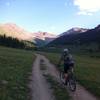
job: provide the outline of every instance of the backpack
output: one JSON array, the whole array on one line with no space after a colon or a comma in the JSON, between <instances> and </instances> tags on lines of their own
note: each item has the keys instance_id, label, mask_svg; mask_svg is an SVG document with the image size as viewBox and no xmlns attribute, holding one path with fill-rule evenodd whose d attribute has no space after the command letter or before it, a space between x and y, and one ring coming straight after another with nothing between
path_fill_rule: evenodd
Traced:
<instances>
[{"instance_id":1,"label":"backpack","mask_svg":"<svg viewBox=\"0 0 100 100\"><path fill-rule=\"evenodd\" d=\"M74 63L73 58L72 60L72 55L70 54L66 55L64 55L64 63L66 64L70 64Z\"/></svg>"}]
</instances>

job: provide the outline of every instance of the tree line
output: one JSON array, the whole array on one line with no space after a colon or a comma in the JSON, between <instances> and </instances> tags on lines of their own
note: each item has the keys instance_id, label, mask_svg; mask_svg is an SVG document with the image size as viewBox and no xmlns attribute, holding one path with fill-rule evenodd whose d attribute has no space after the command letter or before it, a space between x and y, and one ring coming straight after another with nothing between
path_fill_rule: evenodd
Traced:
<instances>
[{"instance_id":1,"label":"tree line","mask_svg":"<svg viewBox=\"0 0 100 100\"><path fill-rule=\"evenodd\" d=\"M25 46L24 42L19 40L16 38L9 37L4 34L5 35L0 35L0 45L14 48L23 48L21 49L25 48Z\"/></svg>"}]
</instances>

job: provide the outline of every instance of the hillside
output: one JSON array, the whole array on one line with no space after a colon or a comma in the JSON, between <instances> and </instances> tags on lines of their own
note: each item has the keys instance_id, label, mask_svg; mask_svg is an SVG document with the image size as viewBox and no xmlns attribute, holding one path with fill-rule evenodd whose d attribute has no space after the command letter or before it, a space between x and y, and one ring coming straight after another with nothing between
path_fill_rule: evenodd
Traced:
<instances>
[{"instance_id":1,"label":"hillside","mask_svg":"<svg viewBox=\"0 0 100 100\"><path fill-rule=\"evenodd\" d=\"M99 25L93 29L90 29L85 32L81 32L77 34L76 33L74 34L66 34L59 37L48 44L48 46L63 45L68 45L66 44L70 45L74 45L73 44L75 45L80 44L78 45L84 44L88 44L93 42L98 43L100 42L100 25Z\"/></svg>"},{"instance_id":2,"label":"hillside","mask_svg":"<svg viewBox=\"0 0 100 100\"><path fill-rule=\"evenodd\" d=\"M38 31L40 32L33 33L34 37L42 40L46 40L47 38L50 39L52 39L47 41L51 41L56 38L56 35L52 34L53 33L44 32Z\"/></svg>"},{"instance_id":3,"label":"hillside","mask_svg":"<svg viewBox=\"0 0 100 100\"><path fill-rule=\"evenodd\" d=\"M8 36L15 37L13 38L18 38L20 40L32 40L32 37L30 33L21 28L15 24L11 23L7 23L5 24L0 24L0 34L6 34Z\"/></svg>"},{"instance_id":4,"label":"hillside","mask_svg":"<svg viewBox=\"0 0 100 100\"><path fill-rule=\"evenodd\" d=\"M56 38L56 36L50 33L46 32L38 32L34 33L36 32L31 32L31 33L25 30L17 25L13 23L7 23L5 24L0 24L0 35L6 34L4 35L9 36L10 36L14 38L16 38L20 40L24 40L33 42L39 46L42 45L44 45Z\"/></svg>"},{"instance_id":5,"label":"hillside","mask_svg":"<svg viewBox=\"0 0 100 100\"><path fill-rule=\"evenodd\" d=\"M34 42L40 46L42 46L50 42L56 38L56 35L55 35L51 33L46 32L42 32L38 31L40 32L32 33L34 37Z\"/></svg>"},{"instance_id":6,"label":"hillside","mask_svg":"<svg viewBox=\"0 0 100 100\"><path fill-rule=\"evenodd\" d=\"M71 34L76 34L88 31L89 29L82 28L76 27L73 28L68 30L69 31L64 32L59 35L60 36Z\"/></svg>"}]
</instances>

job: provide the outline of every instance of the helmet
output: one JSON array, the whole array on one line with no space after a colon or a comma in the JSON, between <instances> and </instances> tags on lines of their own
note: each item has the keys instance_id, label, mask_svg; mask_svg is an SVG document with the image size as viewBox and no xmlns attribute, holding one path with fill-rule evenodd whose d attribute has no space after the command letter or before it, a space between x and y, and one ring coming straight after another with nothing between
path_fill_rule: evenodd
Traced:
<instances>
[{"instance_id":1,"label":"helmet","mask_svg":"<svg viewBox=\"0 0 100 100\"><path fill-rule=\"evenodd\" d=\"M69 51L67 48L63 50L64 53L68 53Z\"/></svg>"},{"instance_id":2,"label":"helmet","mask_svg":"<svg viewBox=\"0 0 100 100\"><path fill-rule=\"evenodd\" d=\"M65 56L69 54L69 50L67 48L63 50L63 55Z\"/></svg>"}]
</instances>

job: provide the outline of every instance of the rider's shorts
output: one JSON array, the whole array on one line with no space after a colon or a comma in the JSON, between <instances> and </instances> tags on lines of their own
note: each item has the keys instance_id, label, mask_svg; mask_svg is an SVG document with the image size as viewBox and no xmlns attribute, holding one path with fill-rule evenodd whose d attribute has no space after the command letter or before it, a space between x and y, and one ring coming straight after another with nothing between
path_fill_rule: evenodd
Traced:
<instances>
[{"instance_id":1,"label":"rider's shorts","mask_svg":"<svg viewBox=\"0 0 100 100\"><path fill-rule=\"evenodd\" d=\"M74 63L70 63L72 64L64 64L64 73L68 73L69 69L74 66Z\"/></svg>"}]
</instances>

